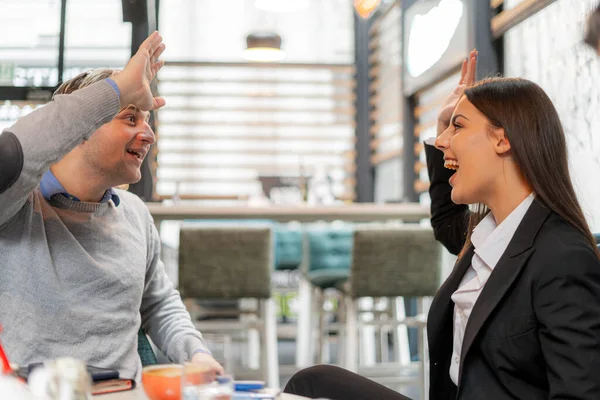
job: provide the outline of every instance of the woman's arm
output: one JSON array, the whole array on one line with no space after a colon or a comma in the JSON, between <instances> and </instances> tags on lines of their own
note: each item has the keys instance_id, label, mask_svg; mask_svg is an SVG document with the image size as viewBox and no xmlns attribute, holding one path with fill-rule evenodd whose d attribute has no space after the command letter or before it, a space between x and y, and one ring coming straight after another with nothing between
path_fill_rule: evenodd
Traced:
<instances>
[{"instance_id":1,"label":"woman's arm","mask_svg":"<svg viewBox=\"0 0 600 400\"><path fill-rule=\"evenodd\" d=\"M452 202L451 197L451 192L452 188L448 181L450 177L455 171L444 167L443 153L433 146L425 144L425 150L430 183L429 192L431 200L431 222L434 232L435 238L445 246L451 254L458 255L464 245L468 228L469 210L467 205L458 205Z\"/></svg>"},{"instance_id":2,"label":"woman's arm","mask_svg":"<svg viewBox=\"0 0 600 400\"><path fill-rule=\"evenodd\" d=\"M549 399L600 399L600 261L591 249L583 245L571 245L558 255L547 256L547 262L537 278L534 293L534 305L537 317L540 323L539 336L541 347L547 366L547 374L549 385Z\"/></svg>"}]
</instances>

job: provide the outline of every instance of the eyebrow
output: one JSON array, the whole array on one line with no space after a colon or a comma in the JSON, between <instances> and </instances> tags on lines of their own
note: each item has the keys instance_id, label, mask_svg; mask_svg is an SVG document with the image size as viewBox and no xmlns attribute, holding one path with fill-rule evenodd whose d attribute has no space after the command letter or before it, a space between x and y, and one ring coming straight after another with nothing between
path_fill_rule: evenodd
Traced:
<instances>
[{"instance_id":1,"label":"eyebrow","mask_svg":"<svg viewBox=\"0 0 600 400\"><path fill-rule=\"evenodd\" d=\"M456 114L458 115L453 116L451 122L453 125L459 117L461 117L467 120L469 120L468 118L461 114Z\"/></svg>"},{"instance_id":2,"label":"eyebrow","mask_svg":"<svg viewBox=\"0 0 600 400\"><path fill-rule=\"evenodd\" d=\"M132 111L135 113L139 113L137 112L144 113L140 109L135 106L130 104L122 109L120 112L121 113L125 111L131 110ZM145 112L146 114L145 120L147 123L150 119L150 112Z\"/></svg>"}]
</instances>

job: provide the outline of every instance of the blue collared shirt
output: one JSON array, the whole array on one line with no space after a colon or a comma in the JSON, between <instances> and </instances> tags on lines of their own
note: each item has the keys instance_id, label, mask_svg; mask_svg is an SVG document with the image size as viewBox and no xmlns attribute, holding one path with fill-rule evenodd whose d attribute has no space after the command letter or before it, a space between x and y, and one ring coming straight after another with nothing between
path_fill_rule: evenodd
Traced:
<instances>
[{"instance_id":1,"label":"blue collared shirt","mask_svg":"<svg viewBox=\"0 0 600 400\"><path fill-rule=\"evenodd\" d=\"M52 172L49 169L42 177L40 183L40 187L42 194L45 199L50 200L52 196L59 194L63 195L68 198L74 201L81 201L76 197L69 194L62 185L56 178ZM100 201L100 203L105 203L112 199L113 202L117 207L120 203L120 198L112 188L105 192L103 197Z\"/></svg>"}]
</instances>

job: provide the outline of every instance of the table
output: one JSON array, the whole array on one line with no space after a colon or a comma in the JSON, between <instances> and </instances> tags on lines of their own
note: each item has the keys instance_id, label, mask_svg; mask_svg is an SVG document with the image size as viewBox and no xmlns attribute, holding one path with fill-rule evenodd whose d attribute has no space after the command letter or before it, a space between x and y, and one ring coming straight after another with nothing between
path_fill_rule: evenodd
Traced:
<instances>
[{"instance_id":1,"label":"table","mask_svg":"<svg viewBox=\"0 0 600 400\"><path fill-rule=\"evenodd\" d=\"M94 399L101 400L148 400L148 398L145 394L142 388L137 388L135 390L110 394L101 395L97 396L93 396ZM277 399L282 400L304 400L308 398L306 398L289 394L284 393Z\"/></svg>"},{"instance_id":2,"label":"table","mask_svg":"<svg viewBox=\"0 0 600 400\"><path fill-rule=\"evenodd\" d=\"M148 202L147 206L154 219L155 223L159 228L161 221L170 220L199 219L227 219L231 220L248 219L267 219L282 222L298 221L299 222L330 221L341 220L351 222L371 222L393 220L402 220L406 222L418 222L424 219L428 219L430 215L429 207L414 203L379 204L369 203L360 203L314 206L305 205L293 206L222 206L218 207L193 205L164 205L160 203Z\"/></svg>"}]
</instances>

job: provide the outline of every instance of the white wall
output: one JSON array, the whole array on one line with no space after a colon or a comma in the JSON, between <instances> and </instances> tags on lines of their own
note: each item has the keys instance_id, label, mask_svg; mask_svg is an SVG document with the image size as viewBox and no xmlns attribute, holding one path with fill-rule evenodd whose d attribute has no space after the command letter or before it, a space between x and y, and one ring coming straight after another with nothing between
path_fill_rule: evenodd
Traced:
<instances>
[{"instance_id":1,"label":"white wall","mask_svg":"<svg viewBox=\"0 0 600 400\"><path fill-rule=\"evenodd\" d=\"M523 77L538 83L548 94L553 101L561 117L566 132L569 150L571 173L579 199L593 231L600 232L600 60L592 50L583 45L582 41L586 17L589 11L598 4L598 0L559 0L508 32L505 37L505 76ZM509 0L504 2L510 7L520 0Z\"/></svg>"}]
</instances>

